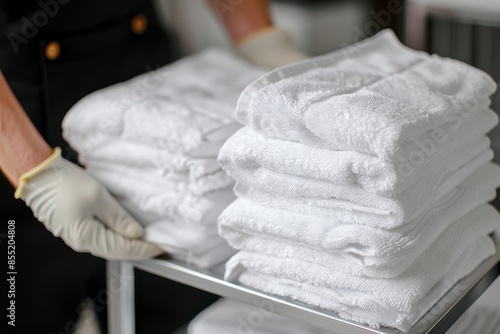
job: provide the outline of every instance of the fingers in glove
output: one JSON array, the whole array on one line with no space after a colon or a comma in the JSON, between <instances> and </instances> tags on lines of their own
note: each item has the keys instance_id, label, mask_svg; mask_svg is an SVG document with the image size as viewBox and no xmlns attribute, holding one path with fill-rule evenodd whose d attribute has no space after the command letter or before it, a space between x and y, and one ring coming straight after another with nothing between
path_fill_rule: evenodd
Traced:
<instances>
[{"instance_id":1,"label":"fingers in glove","mask_svg":"<svg viewBox=\"0 0 500 334\"><path fill-rule=\"evenodd\" d=\"M165 252L156 246L143 240L127 238L106 227L102 222L94 218L86 218L67 231L62 237L68 245L77 251L87 251L102 258L110 260L136 260L150 258Z\"/></svg>"},{"instance_id":2,"label":"fingers in glove","mask_svg":"<svg viewBox=\"0 0 500 334\"><path fill-rule=\"evenodd\" d=\"M143 234L143 228L111 195L108 191L103 190L99 197L99 201L94 209L94 213L99 220L114 231L128 238L140 238Z\"/></svg>"},{"instance_id":3,"label":"fingers in glove","mask_svg":"<svg viewBox=\"0 0 500 334\"><path fill-rule=\"evenodd\" d=\"M59 193L57 207L61 212L61 216L70 218L87 217L96 216L104 224L118 233L128 238L140 238L143 234L143 230L141 226L111 195L104 187L91 178L83 171L75 169L73 172L80 175L80 178L75 177L69 178L64 180L59 189Z\"/></svg>"}]
</instances>

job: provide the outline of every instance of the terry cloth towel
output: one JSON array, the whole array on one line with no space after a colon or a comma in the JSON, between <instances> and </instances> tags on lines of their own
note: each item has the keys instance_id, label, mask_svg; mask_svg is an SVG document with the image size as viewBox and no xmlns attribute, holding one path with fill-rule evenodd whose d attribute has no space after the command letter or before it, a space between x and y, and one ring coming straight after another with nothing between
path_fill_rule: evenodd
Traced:
<instances>
[{"instance_id":1,"label":"terry cloth towel","mask_svg":"<svg viewBox=\"0 0 500 334\"><path fill-rule=\"evenodd\" d=\"M209 224L214 225L218 216L226 206L230 204L235 198L234 194L230 186L220 189L216 189L204 192L190 192L185 189L190 187L185 183L167 182L147 183L137 178L132 174L128 175L122 175L118 174L112 170L105 170L96 168L89 166L89 173L102 183L113 195L119 199L126 199L130 202L134 203L140 211L174 219L180 219L186 224L202 225ZM227 181L227 177L221 179Z\"/></svg>"},{"instance_id":2,"label":"terry cloth towel","mask_svg":"<svg viewBox=\"0 0 500 334\"><path fill-rule=\"evenodd\" d=\"M415 141L420 144L419 150L412 146L405 155L410 158L397 162L388 162L374 156L353 151L333 151L312 147L301 143L267 137L259 134L248 128L241 129L226 141L220 152L218 160L229 175L239 182L254 184L259 181L253 180L270 172L293 175L303 179L309 179L325 181L340 185L348 185L386 196L395 196L424 178L430 179L430 184L437 184L446 172L455 168L462 161L466 161L481 151L489 148L490 142L484 137L498 122L498 117L492 110L485 110L459 124L449 123L445 132L446 140L432 140L430 135ZM442 167L448 165L448 169Z\"/></svg>"},{"instance_id":3,"label":"terry cloth towel","mask_svg":"<svg viewBox=\"0 0 500 334\"><path fill-rule=\"evenodd\" d=\"M386 197L374 194L353 186L341 186L326 182L277 173L269 171L255 175L253 179L248 182L237 182L235 189L236 195L267 206L298 212L313 216L326 217L333 217L345 224L355 224L388 229L397 227L408 223L424 212L436 201L441 198L463 181L476 170L493 159L493 153L491 149L476 153L476 157L469 157L470 161L464 165L457 165L455 171L450 171L445 175L440 184L433 184L431 180L425 179L415 184L395 197ZM460 160L463 156L457 156Z\"/></svg>"},{"instance_id":4,"label":"terry cloth towel","mask_svg":"<svg viewBox=\"0 0 500 334\"><path fill-rule=\"evenodd\" d=\"M216 265L226 260L234 254L235 250L228 245L226 241L219 237L213 223L205 226L192 226L179 219L166 218L153 214L144 212L133 203L127 200L118 198L119 201L128 212L144 225L144 239L155 244L174 258L199 267L206 268Z\"/></svg>"},{"instance_id":5,"label":"terry cloth towel","mask_svg":"<svg viewBox=\"0 0 500 334\"><path fill-rule=\"evenodd\" d=\"M373 300L384 306L389 306L402 312L411 312L411 306L421 299L445 274L451 268L451 264L458 260L467 247L500 226L500 215L491 205L485 205L473 211L464 217L456 224L450 225L418 258L402 275L390 279L362 277L343 273L339 268L337 261L323 261L319 259L310 257L308 253L300 251L291 252L287 249L277 247L267 254L247 251L241 251L227 262L226 278L233 279L241 273L241 269L289 279L313 285L323 286L333 289L347 289L367 293L373 296ZM495 254L495 248L491 240L492 251L488 256Z\"/></svg>"},{"instance_id":6,"label":"terry cloth towel","mask_svg":"<svg viewBox=\"0 0 500 334\"><path fill-rule=\"evenodd\" d=\"M193 173L167 172L154 168L131 166L124 166L120 164L104 163L97 161L88 164L88 170L99 179L101 175L115 174L114 180L120 178L125 180L129 178L132 178L145 184L153 185L164 192L170 190L183 193L188 192L199 196L222 189L225 189L234 186L234 181L219 167L215 166L216 162L214 159L211 172L207 170L208 165L203 166L204 172L200 173L193 168Z\"/></svg>"},{"instance_id":7,"label":"terry cloth towel","mask_svg":"<svg viewBox=\"0 0 500 334\"><path fill-rule=\"evenodd\" d=\"M248 304L233 300L222 298L204 310L199 314L188 324L187 334L230 334L228 333L253 334L333 334L330 332L307 324L303 322L285 317L276 313L274 305L269 301L256 302L252 304Z\"/></svg>"},{"instance_id":8,"label":"terry cloth towel","mask_svg":"<svg viewBox=\"0 0 500 334\"><path fill-rule=\"evenodd\" d=\"M182 59L172 64L136 77L128 81L108 87L88 95L72 107L63 121L63 133L67 141L81 154L88 155L99 146L109 140L118 139L164 150L170 153L188 153L200 146L206 141L206 136L215 130L235 122L234 107L239 96L245 86L263 74L264 72L230 53L214 49L210 49Z\"/></svg>"},{"instance_id":9,"label":"terry cloth towel","mask_svg":"<svg viewBox=\"0 0 500 334\"><path fill-rule=\"evenodd\" d=\"M489 98L496 89L496 84L487 74L461 62L412 50L402 45L391 30L385 30L371 38L345 49L277 69L265 75L247 87L238 100L237 118L242 123L269 136L303 142L311 146L339 150L357 151L374 155L384 160L393 161L410 141L460 115L474 113L489 103Z\"/></svg>"},{"instance_id":10,"label":"terry cloth towel","mask_svg":"<svg viewBox=\"0 0 500 334\"><path fill-rule=\"evenodd\" d=\"M126 166L142 167L148 167L157 169L165 173L195 173L195 176L221 168L215 160L225 140L228 138L242 126L237 123L231 123L207 134L203 142L200 146L193 149L188 154L184 153L172 153L165 150L147 146L135 142L118 139L112 139L104 141L98 147L94 147L85 154L82 153L85 149L80 150L82 146L76 142L71 144L79 150L79 159L82 164L87 165L97 161L103 163L118 164Z\"/></svg>"},{"instance_id":11,"label":"terry cloth towel","mask_svg":"<svg viewBox=\"0 0 500 334\"><path fill-rule=\"evenodd\" d=\"M387 230L360 225L344 224L333 218L316 217L263 206L241 198L232 203L219 217L219 234L233 247L237 249L257 252L276 247L304 253L331 261L341 261L346 265L338 266L338 270L354 275L391 278L401 275L436 239L450 225L462 223L461 217L495 198L496 188L500 186L500 167L490 164L479 169L463 182L438 201L433 203L432 207L413 221L399 228ZM456 233L466 233L460 230Z\"/></svg>"},{"instance_id":12,"label":"terry cloth towel","mask_svg":"<svg viewBox=\"0 0 500 334\"><path fill-rule=\"evenodd\" d=\"M406 332L461 279L470 273L486 259L495 253L495 247L491 239L487 237L482 237L469 246L464 252L458 255L459 259L447 266L451 268L441 280L425 294L420 296L420 300L411 306L409 312L403 312L383 303L380 299L374 298L372 294L364 293L356 290L327 287L284 277L280 275L267 274L261 271L255 271L249 270L242 273L239 277L239 281L248 286L279 296L292 299L325 310L330 310L349 320L361 322L376 328L383 326L397 328ZM383 279L386 285L384 294L389 295L394 295L393 287L394 281ZM413 296L412 289L404 290L402 297ZM302 273L310 272L310 268L305 268ZM271 259L264 261L274 264ZM418 279L409 283L417 283Z\"/></svg>"}]
</instances>

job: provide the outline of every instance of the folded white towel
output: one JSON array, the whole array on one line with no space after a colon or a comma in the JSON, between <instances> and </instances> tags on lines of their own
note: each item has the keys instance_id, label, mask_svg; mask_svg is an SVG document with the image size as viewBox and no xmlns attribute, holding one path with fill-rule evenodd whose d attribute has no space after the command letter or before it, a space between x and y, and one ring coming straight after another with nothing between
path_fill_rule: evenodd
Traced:
<instances>
[{"instance_id":1,"label":"folded white towel","mask_svg":"<svg viewBox=\"0 0 500 334\"><path fill-rule=\"evenodd\" d=\"M185 254L177 254L173 256L176 259L186 263L191 264L200 268L211 268L215 266L219 265L225 262L230 257L235 254L235 250L225 243L223 242L218 245L204 252L200 253L193 253L189 252ZM161 242L158 247L162 248Z\"/></svg>"},{"instance_id":2,"label":"folded white towel","mask_svg":"<svg viewBox=\"0 0 500 334\"><path fill-rule=\"evenodd\" d=\"M239 182L255 185L259 183L259 178L271 172L296 176L301 178L326 181L340 185L348 185L386 196L395 196L425 178L429 184L439 184L440 180L445 174L468 161L479 152L488 149L491 144L485 136L498 122L498 117L492 110L485 110L463 122L459 127L454 128L454 123L447 123L446 140L438 142L433 141L429 138L419 138L420 148L410 147L404 154L408 159L396 162L387 162L375 156L352 151L332 151L311 147L301 143L267 137L246 128L240 130L227 140L220 152L218 160L229 175ZM419 155L418 160L413 157Z\"/></svg>"},{"instance_id":3,"label":"folded white towel","mask_svg":"<svg viewBox=\"0 0 500 334\"><path fill-rule=\"evenodd\" d=\"M193 319L189 324L187 331L188 334L230 334L228 333L251 334L333 334L331 332L309 325L303 322L282 316L276 313L274 305L270 302L264 301L260 303L256 302L252 305L237 301L224 298L222 298L204 310Z\"/></svg>"},{"instance_id":4,"label":"folded white towel","mask_svg":"<svg viewBox=\"0 0 500 334\"><path fill-rule=\"evenodd\" d=\"M200 267L207 268L218 264L226 260L235 253L235 250L228 245L227 242L218 236L214 224L201 226L193 226L180 219L161 217L157 215L145 212L135 204L125 199L118 199L124 208L144 226L144 239L155 244L174 258ZM216 221L216 215L209 212L206 216L212 216L212 222Z\"/></svg>"},{"instance_id":5,"label":"folded white towel","mask_svg":"<svg viewBox=\"0 0 500 334\"><path fill-rule=\"evenodd\" d=\"M488 98L496 89L496 84L486 73L457 61L415 51L403 46L391 31L387 30L351 47L361 51L351 53L340 50L324 56L313 58L275 70L255 81L245 89L238 102L237 117L240 122L269 136L302 142L315 147L355 151L371 154L385 160L393 161L410 141L429 131L439 127L451 119L467 117L489 103Z\"/></svg>"},{"instance_id":6,"label":"folded white towel","mask_svg":"<svg viewBox=\"0 0 500 334\"><path fill-rule=\"evenodd\" d=\"M402 312L373 298L371 294L348 289L341 289L322 286L287 278L281 275L267 274L260 271L245 271L239 277L239 282L262 291L302 302L321 309L332 311L347 319L364 323L376 328L381 326L397 328L407 332L415 323L453 287L456 282L470 273L483 261L495 253L495 247L491 239L487 237L482 237L474 242L462 253L458 255L458 259L446 267L451 267L440 281L425 294L421 300L412 305L408 312ZM390 280L384 280L387 285L383 294L394 295L393 287ZM414 291L410 289L403 291L402 298L406 297ZM310 268L302 268L304 273L310 272ZM407 277L409 285L416 283ZM417 275L417 281L421 276Z\"/></svg>"},{"instance_id":7,"label":"folded white towel","mask_svg":"<svg viewBox=\"0 0 500 334\"><path fill-rule=\"evenodd\" d=\"M126 166L145 167L155 168L165 172L197 173L199 174L205 171L210 171L219 166L215 160L224 141L228 138L242 126L238 123L232 123L222 127L208 135L200 145L192 150L188 153L170 153L165 150L147 146L132 142L116 139L105 140L98 146L89 149L85 148L83 144L75 141L71 142L73 147L78 150L80 162L86 166L95 162L118 164ZM212 141L210 137L207 137L211 135L217 135Z\"/></svg>"},{"instance_id":8,"label":"folded white towel","mask_svg":"<svg viewBox=\"0 0 500 334\"><path fill-rule=\"evenodd\" d=\"M475 211L476 215L462 217L448 224L444 231L437 231L438 236L426 235L431 241L426 240L417 235L415 242L419 242L423 245L413 243L406 248L399 245L402 250L400 255L394 249L390 249L391 253L379 258L367 258L360 256L354 257L352 253L344 252L332 252L328 249L324 249L321 244L322 239L311 245L301 242L292 243L275 238L266 234L255 234L251 236L244 236L234 242L232 237L226 238L231 246L246 252L259 253L286 258L290 257L309 262L324 263L332 264L344 277L352 276L378 278L396 278L401 275L412 266L419 257L430 247L437 247L432 243L438 240L465 240L480 236L485 230L472 231L471 222L473 218L482 217ZM486 222L485 227L488 235L488 227ZM385 247L390 248L390 244Z\"/></svg>"},{"instance_id":9,"label":"folded white towel","mask_svg":"<svg viewBox=\"0 0 500 334\"><path fill-rule=\"evenodd\" d=\"M304 283L335 289L347 289L367 293L373 296L373 301L383 306L391 307L402 312L410 312L413 305L426 295L429 291L445 274L466 248L482 237L487 235L500 225L500 215L493 207L486 205L475 210L448 227L418 258L404 273L397 277L388 279L363 277L346 274L339 269L340 265L345 264L337 261L325 261L316 257L309 257L312 253L300 251L290 253L288 249L278 247L268 254L253 252L241 251L227 262L226 275L227 279L235 279L242 271L259 272L268 275L291 279ZM490 256L495 253L495 249L492 243Z\"/></svg>"},{"instance_id":10,"label":"folded white towel","mask_svg":"<svg viewBox=\"0 0 500 334\"><path fill-rule=\"evenodd\" d=\"M457 170L446 174L440 184L431 183L433 180L425 179L415 184L394 198L377 195L352 186L341 186L326 182L302 178L290 175L276 173L266 170L266 174L260 173L247 183L239 181L234 188L236 195L267 206L320 217L332 217L345 224L356 224L388 229L403 225L413 220L428 209L432 203L441 198L463 181L480 167L486 165L493 157L493 150L489 149L478 153L469 163L462 166L456 166ZM457 156L457 160L464 157Z\"/></svg>"},{"instance_id":11,"label":"folded white towel","mask_svg":"<svg viewBox=\"0 0 500 334\"><path fill-rule=\"evenodd\" d=\"M87 170L100 179L100 175L115 174L114 180L120 178L125 181L130 178L155 187L161 193L171 192L184 193L188 192L200 196L215 191L228 188L233 186L234 182L217 164L213 159L210 165L206 164L202 166L190 165L191 172L187 173L167 171L166 172L159 169L146 166L127 166L109 162L93 161L89 162Z\"/></svg>"},{"instance_id":12,"label":"folded white towel","mask_svg":"<svg viewBox=\"0 0 500 334\"><path fill-rule=\"evenodd\" d=\"M177 239L174 244L170 243L171 240L179 235L179 231L161 222L145 229L144 239L155 244L161 249L165 251L169 257L202 268L210 268L222 263L235 254L235 250L222 240L212 236L213 240L217 240L219 242L208 248L199 249L190 242L183 243L184 239ZM209 235L199 239L199 243L206 243L209 239ZM188 231L183 231L183 235L189 233ZM171 238L164 238L168 234ZM189 248L190 245L194 247Z\"/></svg>"},{"instance_id":13,"label":"folded white towel","mask_svg":"<svg viewBox=\"0 0 500 334\"><path fill-rule=\"evenodd\" d=\"M500 168L492 164L480 168L462 183L432 205L432 207L411 222L399 228L387 230L361 225L343 224L335 219L322 217L314 217L289 211L275 209L257 204L242 198L238 199L226 208L219 218L219 233L233 248L257 252L276 247L288 248L292 251L306 252L331 261L347 260L347 264L337 267L348 274L375 277L394 277L403 273L436 239L449 225L458 223L459 219L474 209L495 198L496 188L500 186ZM337 255L329 257L329 253Z\"/></svg>"},{"instance_id":14,"label":"folded white towel","mask_svg":"<svg viewBox=\"0 0 500 334\"><path fill-rule=\"evenodd\" d=\"M92 152L91 157L80 155L80 160L86 165L89 172L100 181L116 196L134 201L143 211L173 218L177 216L192 222L206 222L213 223L222 209L235 198L228 189L234 185L234 181L228 177L215 160L215 151L211 156L200 154L196 157L185 155L168 154L164 151L153 149L135 144L117 141L113 141L107 145L99 146L97 155ZM234 131L235 126L222 128L218 135L228 136ZM213 212L205 217L205 212ZM219 207L218 211L214 211L214 207Z\"/></svg>"},{"instance_id":15,"label":"folded white towel","mask_svg":"<svg viewBox=\"0 0 500 334\"><path fill-rule=\"evenodd\" d=\"M89 173L102 183L119 201L125 199L130 202L135 204L141 212L154 214L160 217L167 217L171 219L181 219L185 224L202 225L206 224L215 225L217 217L227 205L231 203L235 198L234 194L230 187L230 182L225 188L212 190L203 192L192 192L188 190L195 185L170 181L145 182L139 178L140 174L118 174L114 169L99 169L92 166L89 169ZM225 176L221 176L221 182L229 179Z\"/></svg>"},{"instance_id":16,"label":"folded white towel","mask_svg":"<svg viewBox=\"0 0 500 334\"><path fill-rule=\"evenodd\" d=\"M117 84L90 94L77 103L67 114L63 122L63 133L66 139L78 152L87 155L106 141L116 139L136 143L155 148L163 149L171 153L188 153L200 146L211 132L235 121L234 110L238 97L245 86L263 74L262 70L252 66L240 58L221 50L211 49L188 57L168 66L143 74L123 83Z\"/></svg>"}]
</instances>

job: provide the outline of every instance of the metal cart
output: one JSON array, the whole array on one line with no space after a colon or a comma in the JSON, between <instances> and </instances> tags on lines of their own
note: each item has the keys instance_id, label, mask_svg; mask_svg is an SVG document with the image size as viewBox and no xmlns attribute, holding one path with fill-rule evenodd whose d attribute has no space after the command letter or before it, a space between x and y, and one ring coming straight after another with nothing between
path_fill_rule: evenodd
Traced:
<instances>
[{"instance_id":1,"label":"metal cart","mask_svg":"<svg viewBox=\"0 0 500 334\"><path fill-rule=\"evenodd\" d=\"M109 261L107 265L108 287L108 305L110 334L133 334L135 326L134 293L134 268L146 271L153 274L221 296L234 299L253 304L272 304L273 312L303 321L339 334L365 334L369 333L388 334L399 334L404 332L388 328L374 329L360 324L342 319L334 314L310 307L297 302L272 296L236 283L223 280L224 265L222 265L206 270L197 268L177 261L163 258L141 261ZM500 274L500 244L497 244L497 255L486 260L471 274L457 283L408 333L412 334L443 333L468 309Z\"/></svg>"}]
</instances>

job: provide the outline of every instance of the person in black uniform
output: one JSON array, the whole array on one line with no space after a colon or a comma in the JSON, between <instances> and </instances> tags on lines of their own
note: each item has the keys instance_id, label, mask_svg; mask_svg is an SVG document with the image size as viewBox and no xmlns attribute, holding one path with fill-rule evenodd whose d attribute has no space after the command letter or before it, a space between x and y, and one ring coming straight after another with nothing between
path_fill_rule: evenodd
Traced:
<instances>
[{"instance_id":1,"label":"person in black uniform","mask_svg":"<svg viewBox=\"0 0 500 334\"><path fill-rule=\"evenodd\" d=\"M72 333L83 300L90 300L100 319L102 332L106 331L106 300L104 259L131 259L152 257L161 252L158 248L141 240L142 228L113 199L106 190L74 163L76 155L61 137L61 120L73 104L91 92L167 64L178 57L173 37L159 27L151 0L106 1L34 0L0 1L0 166L6 177L0 181L0 208L2 233L6 232L7 220L16 220L16 327L8 326L6 333ZM292 47L285 33L272 27L266 0L209 0L210 4L241 54L258 65L274 67L305 58L304 54ZM140 272L136 272L136 315L137 333L172 332L214 300L213 296ZM23 199L31 210L18 200L14 200L12 186L16 188L16 197Z\"/></svg>"}]
</instances>

